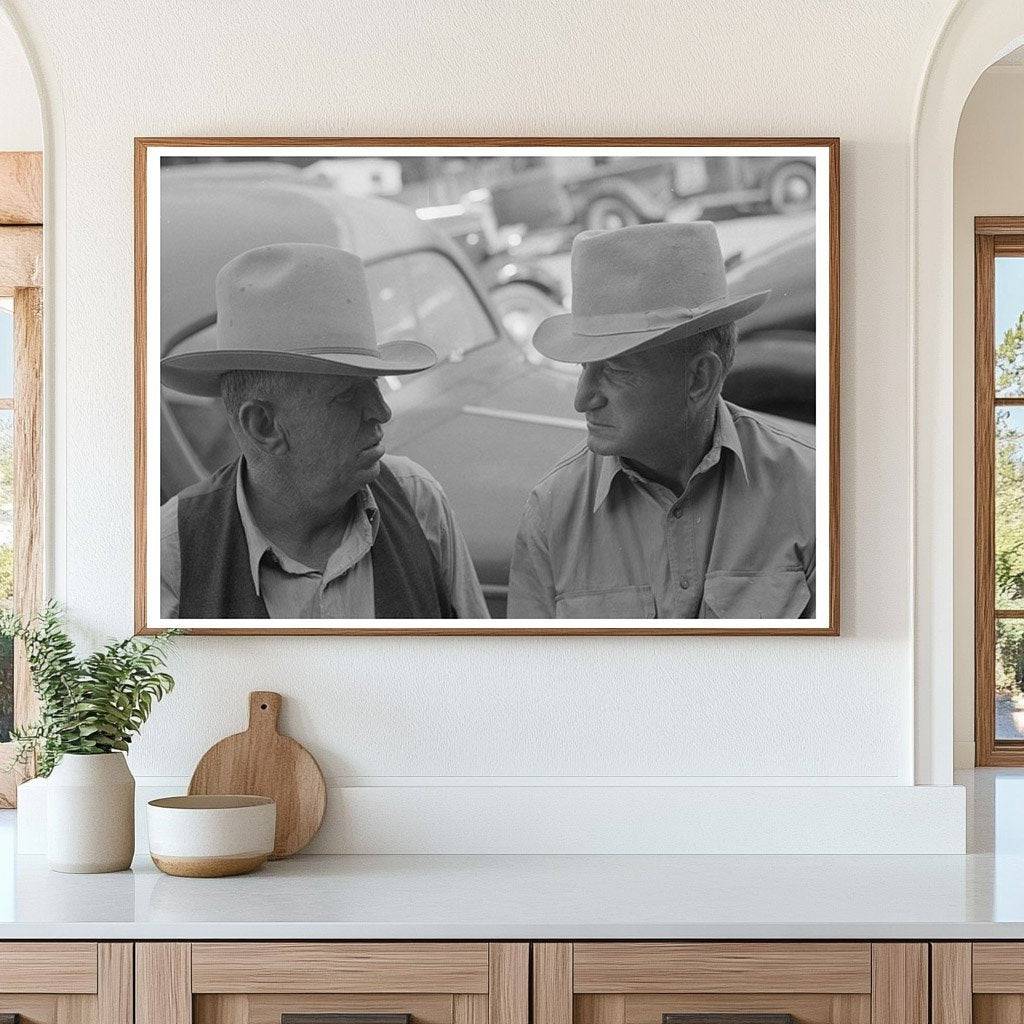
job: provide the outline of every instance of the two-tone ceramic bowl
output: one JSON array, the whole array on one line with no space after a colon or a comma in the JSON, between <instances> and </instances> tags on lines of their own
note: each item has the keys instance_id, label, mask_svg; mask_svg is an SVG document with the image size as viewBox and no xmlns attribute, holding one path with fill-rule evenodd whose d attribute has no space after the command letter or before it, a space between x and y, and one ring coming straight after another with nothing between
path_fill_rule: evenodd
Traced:
<instances>
[{"instance_id":1,"label":"two-tone ceramic bowl","mask_svg":"<svg viewBox=\"0 0 1024 1024\"><path fill-rule=\"evenodd\" d=\"M276 820L276 804L272 799L256 796L234 795L198 795L161 798L150 801L147 810L150 852L155 865L166 874L188 877L219 877L244 874L259 868L270 856L274 847Z\"/></svg>"}]
</instances>

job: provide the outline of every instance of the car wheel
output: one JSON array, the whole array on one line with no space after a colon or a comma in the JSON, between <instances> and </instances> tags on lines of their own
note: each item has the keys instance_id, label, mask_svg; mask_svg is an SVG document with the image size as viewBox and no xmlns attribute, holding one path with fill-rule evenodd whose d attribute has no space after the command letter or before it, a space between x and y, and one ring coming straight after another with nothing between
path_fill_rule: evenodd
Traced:
<instances>
[{"instance_id":1,"label":"car wheel","mask_svg":"<svg viewBox=\"0 0 1024 1024\"><path fill-rule=\"evenodd\" d=\"M531 344L535 332L540 323L549 316L565 312L565 308L538 287L522 282L513 282L495 288L491 293L491 299L501 318L504 328L516 345L529 354L534 354Z\"/></svg>"},{"instance_id":2,"label":"car wheel","mask_svg":"<svg viewBox=\"0 0 1024 1024\"><path fill-rule=\"evenodd\" d=\"M637 213L625 202L619 198L607 196L596 199L586 208L584 220L586 228L590 230L612 230L638 224L640 219Z\"/></svg>"},{"instance_id":3,"label":"car wheel","mask_svg":"<svg viewBox=\"0 0 1024 1024\"><path fill-rule=\"evenodd\" d=\"M814 168L802 163L783 164L775 170L770 179L768 189L768 202L773 212L780 214L794 213L813 209L815 201L815 184L816 178Z\"/></svg>"}]
</instances>

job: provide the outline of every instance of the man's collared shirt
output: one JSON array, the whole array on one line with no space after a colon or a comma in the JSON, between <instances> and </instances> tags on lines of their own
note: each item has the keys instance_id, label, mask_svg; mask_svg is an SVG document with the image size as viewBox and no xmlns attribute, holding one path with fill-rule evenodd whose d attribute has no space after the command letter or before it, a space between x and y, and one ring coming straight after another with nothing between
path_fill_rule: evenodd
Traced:
<instances>
[{"instance_id":1,"label":"man's collared shirt","mask_svg":"<svg viewBox=\"0 0 1024 1024\"><path fill-rule=\"evenodd\" d=\"M350 514L341 542L331 554L323 573L296 560L268 540L254 520L245 492L241 459L236 477L236 500L248 547L250 571L257 594L264 600L270 618L303 619L307 618L358 619L375 618L373 566L370 552L378 530L380 511L368 486L355 495L354 511ZM488 612L466 543L456 524L441 487L429 473L413 461L396 455L383 458L408 498L450 594L455 614L461 618L488 618ZM178 618L181 563L176 496L161 507L161 598L162 618Z\"/></svg>"},{"instance_id":2,"label":"man's collared shirt","mask_svg":"<svg viewBox=\"0 0 1024 1024\"><path fill-rule=\"evenodd\" d=\"M712 445L680 495L646 478L617 457L595 455L585 446L569 454L534 488L525 507L513 553L508 614L514 618L813 618L815 598L815 447L779 425L719 399Z\"/></svg>"}]
</instances>

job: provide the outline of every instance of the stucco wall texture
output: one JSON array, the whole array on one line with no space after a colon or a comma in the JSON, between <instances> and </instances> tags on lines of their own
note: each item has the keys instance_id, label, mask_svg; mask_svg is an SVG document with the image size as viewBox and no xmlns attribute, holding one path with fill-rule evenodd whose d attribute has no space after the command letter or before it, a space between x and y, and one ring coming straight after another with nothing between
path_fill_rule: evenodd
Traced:
<instances>
[{"instance_id":1,"label":"stucco wall texture","mask_svg":"<svg viewBox=\"0 0 1024 1024\"><path fill-rule=\"evenodd\" d=\"M557 780L658 780L726 784L908 784L912 783L911 564L912 481L909 214L908 168L915 98L948 1L804 0L552 4L521 0L483 7L433 0L331 4L308 0L158 4L4 0L38 67L51 120L49 464L51 586L87 639L131 632L133 620L132 140L134 136L393 135L840 136L842 182L842 636L838 638L182 638L171 661L180 686L132 748L131 765L142 776L180 778L214 739L240 727L249 689L281 689L289 700L284 724L311 748L332 780L533 783Z\"/></svg>"}]
</instances>

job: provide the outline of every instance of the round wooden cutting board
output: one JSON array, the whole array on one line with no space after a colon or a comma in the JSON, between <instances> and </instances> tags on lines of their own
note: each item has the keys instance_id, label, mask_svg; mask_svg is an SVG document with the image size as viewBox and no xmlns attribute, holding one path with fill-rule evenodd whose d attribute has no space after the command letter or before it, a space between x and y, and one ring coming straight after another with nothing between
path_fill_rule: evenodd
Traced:
<instances>
[{"instance_id":1,"label":"round wooden cutting board","mask_svg":"<svg viewBox=\"0 0 1024 1024\"><path fill-rule=\"evenodd\" d=\"M296 740L278 733L278 721L282 703L281 694L261 691L249 694L249 723L246 731L229 736L215 744L200 760L192 776L188 791L190 795L239 794L269 797L276 801L277 811L275 842L272 859L279 859L293 855L305 847L317 833L325 813L326 791L323 776L315 759Z\"/></svg>"}]
</instances>

